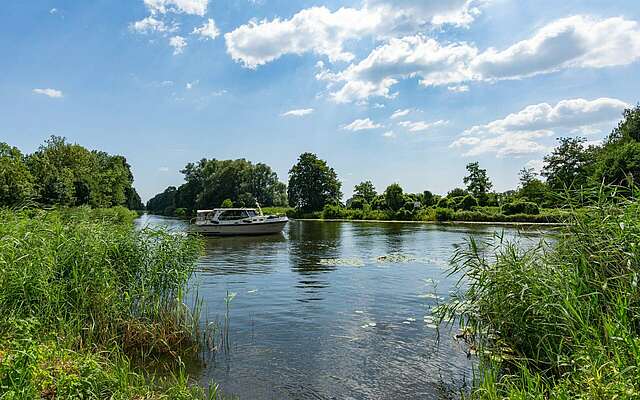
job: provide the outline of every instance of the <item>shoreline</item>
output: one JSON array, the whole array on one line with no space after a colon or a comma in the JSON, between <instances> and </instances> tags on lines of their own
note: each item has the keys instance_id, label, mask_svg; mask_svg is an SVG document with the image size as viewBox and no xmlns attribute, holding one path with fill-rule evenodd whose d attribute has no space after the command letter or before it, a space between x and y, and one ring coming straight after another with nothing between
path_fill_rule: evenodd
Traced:
<instances>
[{"instance_id":1,"label":"shoreline","mask_svg":"<svg viewBox=\"0 0 640 400\"><path fill-rule=\"evenodd\" d=\"M324 219L302 218L291 218L290 221L306 221L329 222L349 222L372 223L405 223L422 224L445 225L487 225L510 226L539 226L560 227L567 226L570 224L563 223L537 222L510 222L498 221L494 222L486 221L424 221L402 220L365 220L343 219Z\"/></svg>"}]
</instances>

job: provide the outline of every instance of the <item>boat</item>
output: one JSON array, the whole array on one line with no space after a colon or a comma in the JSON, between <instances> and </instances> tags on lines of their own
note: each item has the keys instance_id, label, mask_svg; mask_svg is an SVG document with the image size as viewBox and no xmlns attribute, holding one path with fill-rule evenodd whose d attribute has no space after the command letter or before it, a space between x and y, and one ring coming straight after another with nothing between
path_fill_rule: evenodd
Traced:
<instances>
[{"instance_id":1,"label":"boat","mask_svg":"<svg viewBox=\"0 0 640 400\"><path fill-rule=\"evenodd\" d=\"M249 235L261 235L276 234L281 232L288 221L287 216L267 215L263 215L261 209L249 208L217 208L209 210L198 210L196 216L192 221L191 231L205 235L220 236Z\"/></svg>"}]
</instances>

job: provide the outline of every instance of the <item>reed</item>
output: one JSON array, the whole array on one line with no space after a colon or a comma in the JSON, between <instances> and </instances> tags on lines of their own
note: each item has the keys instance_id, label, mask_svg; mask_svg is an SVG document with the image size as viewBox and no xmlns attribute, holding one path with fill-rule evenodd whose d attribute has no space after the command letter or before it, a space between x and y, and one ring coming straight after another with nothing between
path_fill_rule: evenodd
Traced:
<instances>
[{"instance_id":1,"label":"reed","mask_svg":"<svg viewBox=\"0 0 640 400\"><path fill-rule=\"evenodd\" d=\"M478 352L480 361L470 398L483 399L575 399L623 399L640 397L639 367L640 363L640 291L637 286L640 270L640 202L606 196L603 191L596 205L575 214L569 226L554 238L551 244L543 242L532 248L524 248L516 243L507 243L499 236L492 243L469 240L468 245L460 248L453 258L453 273L462 273L461 292L438 310L442 319L460 321L465 337Z\"/></svg>"},{"instance_id":2,"label":"reed","mask_svg":"<svg viewBox=\"0 0 640 400\"><path fill-rule=\"evenodd\" d=\"M199 305L189 307L184 304L186 287L202 248L199 239L160 230L135 230L131 224L133 217L126 209L94 210L83 208L48 211L28 210L0 211L0 312L4 317L0 319L0 398L169 398L200 399L221 397L216 385L212 393L187 383L181 356L196 353L200 345ZM167 357L174 361L178 372L170 377L156 379L129 362L130 357L141 355L143 360L150 357Z\"/></svg>"}]
</instances>

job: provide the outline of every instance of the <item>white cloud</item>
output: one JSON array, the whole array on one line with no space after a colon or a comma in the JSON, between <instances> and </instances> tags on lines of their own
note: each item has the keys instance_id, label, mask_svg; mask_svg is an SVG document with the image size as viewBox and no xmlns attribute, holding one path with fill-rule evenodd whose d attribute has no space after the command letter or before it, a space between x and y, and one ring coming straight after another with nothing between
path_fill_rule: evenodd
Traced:
<instances>
[{"instance_id":1,"label":"white cloud","mask_svg":"<svg viewBox=\"0 0 640 400\"><path fill-rule=\"evenodd\" d=\"M612 123L618 119L622 111L629 105L621 100L606 98L600 98L591 101L579 98L560 101L554 105L543 103L528 106L518 112L510 114L504 118L496 120L485 125L476 125L466 130L461 137L452 143L450 147L465 148L465 155L477 155L487 153L494 153L500 156L527 154L548 151L550 146L544 139L555 136L558 131L565 132L576 132L578 128L594 126L601 124Z\"/></svg>"},{"instance_id":2,"label":"white cloud","mask_svg":"<svg viewBox=\"0 0 640 400\"><path fill-rule=\"evenodd\" d=\"M454 86L449 86L448 85L447 90L455 93L461 93L468 92L469 90L469 86L467 85L458 85Z\"/></svg>"},{"instance_id":3,"label":"white cloud","mask_svg":"<svg viewBox=\"0 0 640 400\"><path fill-rule=\"evenodd\" d=\"M387 131L382 134L383 137L390 139L396 138L396 136L395 132L390 130L391 131Z\"/></svg>"},{"instance_id":4,"label":"white cloud","mask_svg":"<svg viewBox=\"0 0 640 400\"><path fill-rule=\"evenodd\" d=\"M469 60L476 56L478 49L465 43L442 45L435 40L421 35L415 35L399 39L393 38L383 45L375 49L363 60L356 64L352 64L342 72L335 74L325 74L322 78L336 82L346 82L343 87L331 94L334 100L341 103L367 99L372 96L392 97L395 95L389 91L401 79L420 77L420 84L427 86L440 85L464 81L472 78L472 73L469 67Z\"/></svg>"},{"instance_id":5,"label":"white cloud","mask_svg":"<svg viewBox=\"0 0 640 400\"><path fill-rule=\"evenodd\" d=\"M178 55L183 53L185 48L187 47L187 43L184 37L178 35L171 37L169 40L169 45L174 48L173 55Z\"/></svg>"},{"instance_id":6,"label":"white cloud","mask_svg":"<svg viewBox=\"0 0 640 400\"><path fill-rule=\"evenodd\" d=\"M151 16L149 16L141 20L136 21L130 25L130 29L138 33L142 33L144 34L148 33L161 32L173 32L177 30L177 26L172 26L170 27L166 26L164 22L160 20L158 20Z\"/></svg>"},{"instance_id":7,"label":"white cloud","mask_svg":"<svg viewBox=\"0 0 640 400\"><path fill-rule=\"evenodd\" d=\"M56 8L51 8L49 12L52 15L58 13L58 9Z\"/></svg>"},{"instance_id":8,"label":"white cloud","mask_svg":"<svg viewBox=\"0 0 640 400\"><path fill-rule=\"evenodd\" d=\"M199 84L199 80L198 80L191 82L187 82L185 86L185 87L187 90L191 90L194 87Z\"/></svg>"},{"instance_id":9,"label":"white cloud","mask_svg":"<svg viewBox=\"0 0 640 400\"><path fill-rule=\"evenodd\" d=\"M395 119L403 117L408 115L411 111L411 109L407 109L401 110L403 109L398 109L392 114L390 118L393 119Z\"/></svg>"},{"instance_id":10,"label":"white cloud","mask_svg":"<svg viewBox=\"0 0 640 400\"><path fill-rule=\"evenodd\" d=\"M156 13L164 14L169 12L180 13L203 16L206 14L209 0L144 0L144 3L152 14L158 14Z\"/></svg>"},{"instance_id":11,"label":"white cloud","mask_svg":"<svg viewBox=\"0 0 640 400\"><path fill-rule=\"evenodd\" d=\"M305 109L295 109L285 112L281 114L282 117L286 117L291 116L296 117L300 117L308 115L314 112L314 108L309 108Z\"/></svg>"},{"instance_id":12,"label":"white cloud","mask_svg":"<svg viewBox=\"0 0 640 400\"><path fill-rule=\"evenodd\" d=\"M158 170L160 172L168 172L169 170L169 168L167 167L162 166L164 167L159 167Z\"/></svg>"},{"instance_id":13,"label":"white cloud","mask_svg":"<svg viewBox=\"0 0 640 400\"><path fill-rule=\"evenodd\" d=\"M468 86L462 83L473 81L493 81L509 79L520 79L570 68L600 68L630 64L640 59L640 28L638 22L617 17L600 20L583 16L573 16L554 21L541 28L528 39L516 43L501 51L491 48L481 53L475 46L464 42L444 44L420 34L401 38L393 38L383 45L375 49L362 61L350 65L341 72L333 72L323 68L315 78L329 82L330 89L340 83L342 87L330 93L334 100L341 103L365 100L372 96L393 97L398 93L391 93L391 88L402 79L417 78L422 86L448 85L448 89L454 92L468 91Z\"/></svg>"},{"instance_id":14,"label":"white cloud","mask_svg":"<svg viewBox=\"0 0 640 400\"><path fill-rule=\"evenodd\" d=\"M437 121L428 123L424 121L402 121L397 124L406 128L410 132L420 132L428 130L432 128L446 125L450 122L442 119Z\"/></svg>"},{"instance_id":15,"label":"white cloud","mask_svg":"<svg viewBox=\"0 0 640 400\"><path fill-rule=\"evenodd\" d=\"M196 28L195 27L191 34L198 35L204 39L209 39L213 40L221 34L213 19L209 18L201 27Z\"/></svg>"},{"instance_id":16,"label":"white cloud","mask_svg":"<svg viewBox=\"0 0 640 400\"><path fill-rule=\"evenodd\" d=\"M37 94L41 94L47 96L51 98L60 98L64 97L62 91L56 89L46 88L35 88L34 90L33 88L33 93Z\"/></svg>"},{"instance_id":17,"label":"white cloud","mask_svg":"<svg viewBox=\"0 0 640 400\"><path fill-rule=\"evenodd\" d=\"M544 166L544 161L541 159L536 159L528 161L525 165L525 168L533 168L535 172L535 173L540 174Z\"/></svg>"},{"instance_id":18,"label":"white cloud","mask_svg":"<svg viewBox=\"0 0 640 400\"><path fill-rule=\"evenodd\" d=\"M409 0L368 0L361 9L344 7L332 12L328 7L311 7L300 11L288 19L276 18L272 20L251 21L226 34L225 39L228 52L234 60L249 68L255 68L275 60L287 54L300 54L312 52L327 57L331 62L352 60L355 56L345 49L349 41L370 37L375 39L396 35L401 32L415 32L424 30L425 25L438 25L447 24L464 25L470 22L479 11L475 5L484 1L471 0L433 1Z\"/></svg>"},{"instance_id":19,"label":"white cloud","mask_svg":"<svg viewBox=\"0 0 640 400\"><path fill-rule=\"evenodd\" d=\"M342 127L342 129L352 131L356 131L376 129L382 127L382 125L373 122L369 117L365 119L356 119L351 123Z\"/></svg>"},{"instance_id":20,"label":"white cloud","mask_svg":"<svg viewBox=\"0 0 640 400\"><path fill-rule=\"evenodd\" d=\"M555 21L538 30L531 38L518 42L502 51L491 48L474 59L472 64L473 70L485 80L516 79L571 68L599 68L629 64L640 59L640 29L637 22L618 17L599 20L583 16L573 16Z\"/></svg>"},{"instance_id":21,"label":"white cloud","mask_svg":"<svg viewBox=\"0 0 640 400\"><path fill-rule=\"evenodd\" d=\"M286 54L300 54L311 52L326 56L332 61L351 61L355 56L342 48L345 41L358 38L372 31L382 23L382 15L365 9L341 8L334 12L325 7L313 7L299 12L289 19L284 20L277 18L271 21L263 20L259 22L253 21L239 27L225 35L227 51L235 61L240 62L246 67L255 68L277 59Z\"/></svg>"}]
</instances>

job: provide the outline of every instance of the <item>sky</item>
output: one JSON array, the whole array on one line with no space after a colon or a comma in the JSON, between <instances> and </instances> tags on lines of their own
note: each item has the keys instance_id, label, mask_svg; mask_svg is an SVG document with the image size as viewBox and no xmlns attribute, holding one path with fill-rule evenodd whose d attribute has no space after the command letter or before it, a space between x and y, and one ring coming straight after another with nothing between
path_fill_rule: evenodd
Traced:
<instances>
[{"instance_id":1,"label":"sky","mask_svg":"<svg viewBox=\"0 0 640 400\"><path fill-rule=\"evenodd\" d=\"M229 159L242 158L271 165L283 182L301 152L314 152L338 172L346 199L359 181L371 180L379 191L397 181L409 192L443 193L462 184L466 163L477 161L487 170L498 192L517 186L519 170L525 166L538 168L559 137L580 136L595 144L609 133L625 109L640 102L640 3L636 0L448 0L91 0L36 0L2 2L0 16L0 139L30 154L52 134L87 147L125 156L134 171L135 185L144 200L183 180L179 171L186 163L204 158Z\"/></svg>"}]
</instances>

